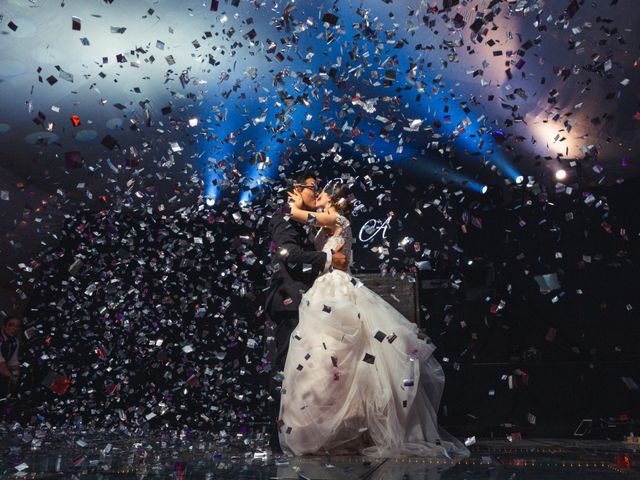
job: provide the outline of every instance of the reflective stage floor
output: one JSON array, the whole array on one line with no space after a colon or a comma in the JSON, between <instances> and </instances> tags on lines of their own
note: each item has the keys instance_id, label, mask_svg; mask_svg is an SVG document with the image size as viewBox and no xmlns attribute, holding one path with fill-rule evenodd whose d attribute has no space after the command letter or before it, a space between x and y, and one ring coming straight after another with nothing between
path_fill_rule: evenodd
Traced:
<instances>
[{"instance_id":1,"label":"reflective stage floor","mask_svg":"<svg viewBox=\"0 0 640 480\"><path fill-rule=\"evenodd\" d=\"M585 479L589 480L626 479L640 479L640 446L611 441L543 439L514 441L500 440L479 440L471 447L472 457L456 461L444 458L429 458L375 459L351 456L279 458L260 448L260 441L240 436L220 439L205 438L192 434L151 434L146 437L136 437L125 434L58 433L54 434L9 433L0 431L0 478L85 479L97 480L118 479L374 479L422 480L495 479Z\"/></svg>"}]
</instances>

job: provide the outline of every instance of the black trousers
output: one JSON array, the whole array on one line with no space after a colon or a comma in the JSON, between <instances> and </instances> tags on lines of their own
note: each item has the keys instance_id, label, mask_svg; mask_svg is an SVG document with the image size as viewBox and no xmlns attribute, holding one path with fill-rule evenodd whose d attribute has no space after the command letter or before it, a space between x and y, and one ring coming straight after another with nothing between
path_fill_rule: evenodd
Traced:
<instances>
[{"instance_id":1,"label":"black trousers","mask_svg":"<svg viewBox=\"0 0 640 480\"><path fill-rule=\"evenodd\" d=\"M281 379L278 379L278 373L284 370L285 363L288 353L290 336L298 324L299 319L297 310L289 312L274 312L268 315L273 325L273 329L271 334L275 339L269 346L269 355L272 365L269 381L269 392L274 401L270 403L269 410L271 445L274 449L279 449L277 419L279 415L280 401L280 389L282 385Z\"/></svg>"},{"instance_id":2,"label":"black trousers","mask_svg":"<svg viewBox=\"0 0 640 480\"><path fill-rule=\"evenodd\" d=\"M0 421L5 421L9 420L8 417L9 414L12 410L10 403L7 398L9 393L13 393L14 387L11 383L9 379L3 376L0 376Z\"/></svg>"},{"instance_id":3,"label":"black trousers","mask_svg":"<svg viewBox=\"0 0 640 480\"><path fill-rule=\"evenodd\" d=\"M3 376L0 376L0 399L7 397L10 392L10 388L11 388L9 379Z\"/></svg>"}]
</instances>

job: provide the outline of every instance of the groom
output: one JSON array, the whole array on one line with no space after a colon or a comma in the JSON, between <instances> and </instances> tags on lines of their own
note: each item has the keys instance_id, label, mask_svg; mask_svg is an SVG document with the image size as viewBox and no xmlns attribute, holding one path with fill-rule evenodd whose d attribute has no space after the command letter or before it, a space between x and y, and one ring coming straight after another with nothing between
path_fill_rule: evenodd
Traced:
<instances>
[{"instance_id":1,"label":"groom","mask_svg":"<svg viewBox=\"0 0 640 480\"><path fill-rule=\"evenodd\" d=\"M270 406L272 422L270 430L272 448L274 453L282 453L278 437L278 420L280 400L280 380L274 379L277 373L283 371L289 345L289 338L298 323L298 310L302 295L310 288L317 277L332 268L346 271L348 263L346 256L339 251L330 255L324 252L315 250L313 229L289 219L286 206L272 216L268 227L272 242L273 272L266 301L265 312L273 325L275 341L270 346L273 362L269 387L273 399ZM316 212L317 178L312 172L301 172L293 178L293 190L299 193L303 200L303 209Z\"/></svg>"}]
</instances>

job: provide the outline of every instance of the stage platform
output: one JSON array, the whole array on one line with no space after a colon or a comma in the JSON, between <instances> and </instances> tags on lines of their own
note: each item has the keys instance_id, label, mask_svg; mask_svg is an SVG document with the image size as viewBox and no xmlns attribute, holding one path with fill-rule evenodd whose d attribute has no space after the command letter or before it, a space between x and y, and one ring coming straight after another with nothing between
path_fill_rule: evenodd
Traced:
<instances>
[{"instance_id":1,"label":"stage platform","mask_svg":"<svg viewBox=\"0 0 640 480\"><path fill-rule=\"evenodd\" d=\"M471 448L471 457L463 459L409 457L397 459L375 459L357 456L333 456L275 457L269 449L261 447L261 440L242 436L210 437L200 434L180 432L137 436L125 432L104 434L85 432L66 433L61 431L51 434L4 431L0 445L0 478L83 479L97 480L118 479L339 479L457 480L481 478L497 479L580 480L640 479L640 446L613 441L561 439L495 440L478 440Z\"/></svg>"}]
</instances>

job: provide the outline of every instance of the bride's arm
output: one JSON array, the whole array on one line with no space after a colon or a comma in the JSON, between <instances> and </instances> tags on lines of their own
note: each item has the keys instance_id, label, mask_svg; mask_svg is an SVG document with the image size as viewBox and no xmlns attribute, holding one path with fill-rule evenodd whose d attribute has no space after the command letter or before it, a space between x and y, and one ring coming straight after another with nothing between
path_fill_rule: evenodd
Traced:
<instances>
[{"instance_id":1,"label":"bride's arm","mask_svg":"<svg viewBox=\"0 0 640 480\"><path fill-rule=\"evenodd\" d=\"M291 212L290 217L299 223L316 225L322 227L335 228L336 224L337 214L335 213L314 212L310 212L299 208L294 205L291 205Z\"/></svg>"}]
</instances>

